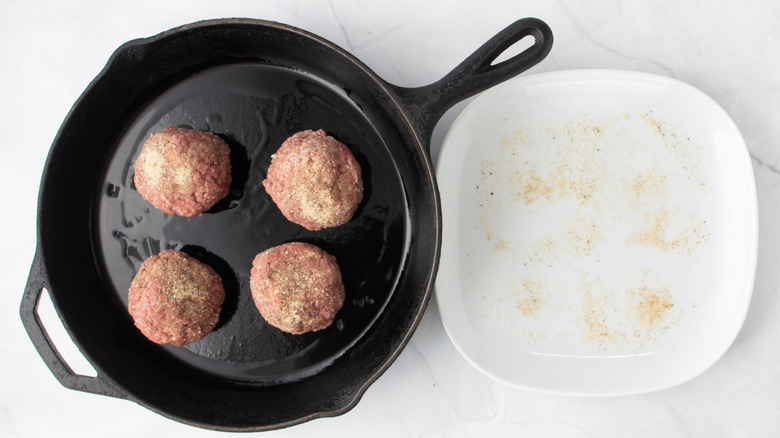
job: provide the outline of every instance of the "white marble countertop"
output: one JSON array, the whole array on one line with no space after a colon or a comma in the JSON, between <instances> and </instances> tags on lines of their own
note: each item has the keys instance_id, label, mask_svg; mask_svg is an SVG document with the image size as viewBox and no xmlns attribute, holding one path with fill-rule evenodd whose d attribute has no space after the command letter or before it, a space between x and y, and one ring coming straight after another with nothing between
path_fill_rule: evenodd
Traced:
<instances>
[{"instance_id":1,"label":"white marble countertop","mask_svg":"<svg viewBox=\"0 0 780 438\"><path fill-rule=\"evenodd\" d=\"M366 1L180 1L138 0L131 2L28 0L7 0L0 3L0 129L2 195L7 207L2 220L6 235L2 253L2 274L9 281L0 297L0 331L6 334L0 346L0 437L89 436L137 437L210 436L221 434L175 423L131 402L67 390L58 383L37 354L22 327L18 309L35 246L36 203L41 173L51 143L69 108L119 45L129 40L152 35L182 24L208 18L249 17L279 21L316 33L350 51L390 83L417 87L438 79L494 34L519 17L534 16L548 22L556 41L549 57L530 72L583 68L614 68L656 73L686 81L710 95L729 113L741 130L753 160L759 202L760 244L753 300L742 331L726 355L705 373L677 387L650 394L613 398L580 398L545 395L506 387L481 375L458 354L442 327L434 298L409 345L384 375L370 387L356 407L342 416L315 420L291 428L270 432L266 436L481 437L516 436L543 437L685 437L776 436L780 427L780 269L780 172L780 7L775 0L737 1L611 1L593 2L504 0ZM432 146L435 157L445 132L465 103L446 113L435 133Z\"/></svg>"}]
</instances>

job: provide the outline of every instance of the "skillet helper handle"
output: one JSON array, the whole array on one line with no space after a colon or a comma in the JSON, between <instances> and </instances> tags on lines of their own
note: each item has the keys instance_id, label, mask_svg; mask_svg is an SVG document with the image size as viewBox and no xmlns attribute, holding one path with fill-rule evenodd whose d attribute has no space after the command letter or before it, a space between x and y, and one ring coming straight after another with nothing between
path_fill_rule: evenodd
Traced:
<instances>
[{"instance_id":1,"label":"skillet helper handle","mask_svg":"<svg viewBox=\"0 0 780 438\"><path fill-rule=\"evenodd\" d=\"M436 124L443 114L456 103L509 79L525 71L542 61L550 52L553 42L552 32L547 24L536 18L524 18L516 21L490 39L442 79L430 85L418 88L407 88L392 86L411 116L416 129L426 144L430 139ZM492 63L505 51L519 41L528 36L533 37L534 41L533 45L511 58L495 64Z\"/></svg>"},{"instance_id":2,"label":"skillet helper handle","mask_svg":"<svg viewBox=\"0 0 780 438\"><path fill-rule=\"evenodd\" d=\"M39 302L44 289L49 289L48 277L39 248L36 252L25 289L20 308L20 313L23 324L28 335L39 354L52 373L64 387L71 389L119 398L127 398L127 394L114 384L99 375L95 377L85 376L77 374L68 366L53 344L44 327L37 311Z\"/></svg>"}]
</instances>

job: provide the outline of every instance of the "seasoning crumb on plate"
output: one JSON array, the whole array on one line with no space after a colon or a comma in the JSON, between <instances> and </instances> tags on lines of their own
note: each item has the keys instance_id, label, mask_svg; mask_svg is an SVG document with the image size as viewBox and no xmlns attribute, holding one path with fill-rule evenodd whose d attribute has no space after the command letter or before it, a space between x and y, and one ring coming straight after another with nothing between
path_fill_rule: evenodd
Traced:
<instances>
[{"instance_id":1,"label":"seasoning crumb on plate","mask_svg":"<svg viewBox=\"0 0 780 438\"><path fill-rule=\"evenodd\" d=\"M601 117L583 115L541 128L525 127L497 135L498 148L475 163L478 180L473 193L475 237L482 236L484 244L472 244L487 257L504 257L522 262L522 268L511 268L507 279L501 281L498 271L467 276L474 290L485 291L503 282L508 290L534 291L534 296L521 299L513 306L504 305L505 293L481 293L484 313L498 315L497 325L516 327L519 332L544 334L547 340L553 331L545 326L526 322L530 317L542 322L553 313L565 314L579 326L563 331L599 347L635 351L653 342L678 319L667 312L678 289L663 276L639 272L619 282L611 278L615 264L627 260L657 258L663 263L678 263L669 257L694 256L707 241L709 234L706 222L694 203L679 201L682 192L686 199L706 196L707 190L699 168L700 147L689 139L683 142L673 128L646 113L622 113ZM630 300L654 281L658 292L635 303ZM572 300L581 302L581 307L571 308ZM532 283L526 279L531 273L537 277ZM644 317L638 318L638 309L643 309ZM663 319L667 324L655 324Z\"/></svg>"}]
</instances>

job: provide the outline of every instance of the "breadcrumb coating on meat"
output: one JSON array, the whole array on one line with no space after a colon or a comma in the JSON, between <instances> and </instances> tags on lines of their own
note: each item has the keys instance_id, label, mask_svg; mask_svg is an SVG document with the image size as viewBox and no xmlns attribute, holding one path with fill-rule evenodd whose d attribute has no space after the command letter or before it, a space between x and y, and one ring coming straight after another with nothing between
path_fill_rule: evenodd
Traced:
<instances>
[{"instance_id":1,"label":"breadcrumb coating on meat","mask_svg":"<svg viewBox=\"0 0 780 438\"><path fill-rule=\"evenodd\" d=\"M316 131L306 130L297 133L287 139L273 155L266 178L263 182L264 187L280 210L287 219L310 230L315 230L342 225L351 220L363 196L363 184L360 165L346 145L321 130Z\"/></svg>"},{"instance_id":2,"label":"breadcrumb coating on meat","mask_svg":"<svg viewBox=\"0 0 780 438\"><path fill-rule=\"evenodd\" d=\"M340 270L335 258L317 246L300 242L293 242L271 248L257 255L251 268L250 285L253 298L260 313L269 324L294 335L323 329L331 325L336 315L344 303L345 293Z\"/></svg>"},{"instance_id":3,"label":"breadcrumb coating on meat","mask_svg":"<svg viewBox=\"0 0 780 438\"><path fill-rule=\"evenodd\" d=\"M134 183L139 193L156 208L168 214L191 217L206 211L229 193L231 181L230 148L221 138L213 133L182 128L168 127L153 135L145 142L139 155L134 164Z\"/></svg>"},{"instance_id":4,"label":"breadcrumb coating on meat","mask_svg":"<svg viewBox=\"0 0 780 438\"><path fill-rule=\"evenodd\" d=\"M225 294L221 278L211 267L179 251L167 250L145 260L132 280L128 295L128 310L139 330L150 340L159 344L170 344L179 346L200 340L213 330L218 320Z\"/></svg>"}]
</instances>

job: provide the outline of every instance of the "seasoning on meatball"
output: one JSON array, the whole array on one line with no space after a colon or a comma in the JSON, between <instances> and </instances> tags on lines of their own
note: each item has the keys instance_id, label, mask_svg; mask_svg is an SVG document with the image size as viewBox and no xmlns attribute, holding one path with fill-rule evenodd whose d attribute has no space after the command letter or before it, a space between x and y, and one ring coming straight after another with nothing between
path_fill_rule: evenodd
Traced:
<instances>
[{"instance_id":1,"label":"seasoning on meatball","mask_svg":"<svg viewBox=\"0 0 780 438\"><path fill-rule=\"evenodd\" d=\"M134 184L141 196L162 212L187 217L192 217L207 210L228 194L231 182L230 148L222 139L213 133L174 127L168 127L152 135L144 144L134 166Z\"/></svg>"},{"instance_id":2,"label":"seasoning on meatball","mask_svg":"<svg viewBox=\"0 0 780 438\"><path fill-rule=\"evenodd\" d=\"M263 185L284 216L289 220L309 230L318 230L345 224L352 218L363 196L363 185L360 166L353 155L343 143L321 130L316 131L306 130L297 133L288 138L273 155Z\"/></svg>"},{"instance_id":3,"label":"seasoning on meatball","mask_svg":"<svg viewBox=\"0 0 780 438\"><path fill-rule=\"evenodd\" d=\"M137 328L150 340L159 344L169 344L180 346L200 340L213 330L218 320L225 294L221 278L211 267L179 251L166 250L157 255L146 259L133 279L128 293L128 310Z\"/></svg>"},{"instance_id":4,"label":"seasoning on meatball","mask_svg":"<svg viewBox=\"0 0 780 438\"><path fill-rule=\"evenodd\" d=\"M253 299L260 313L269 324L283 331L294 334L300 334L320 330L330 326L345 300L345 293L340 270L335 257L315 245L299 242L292 242L273 247L257 255L253 262L250 278L250 287Z\"/></svg>"}]
</instances>

